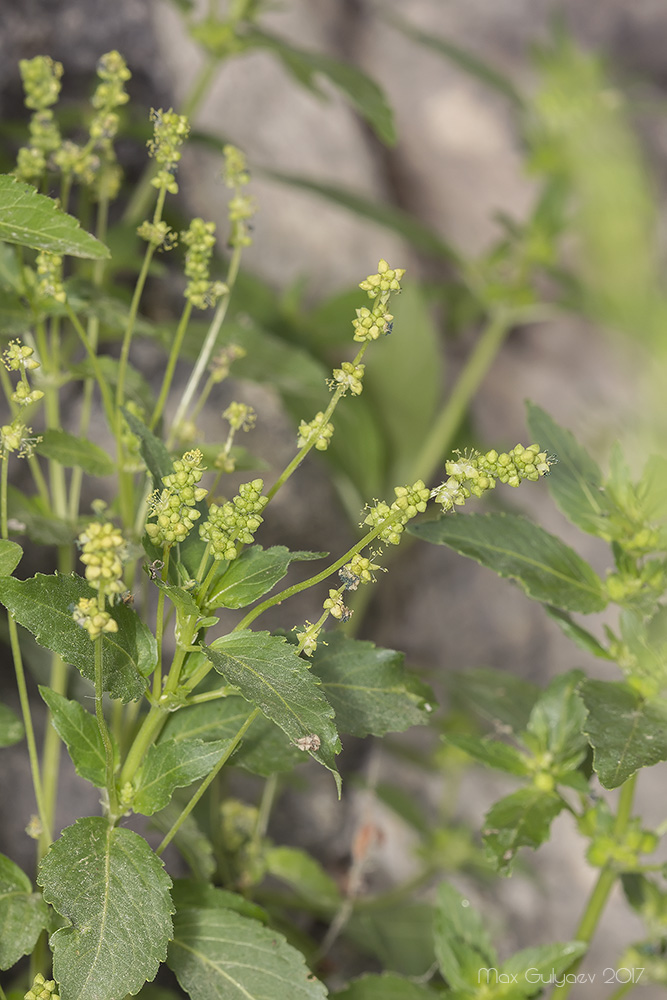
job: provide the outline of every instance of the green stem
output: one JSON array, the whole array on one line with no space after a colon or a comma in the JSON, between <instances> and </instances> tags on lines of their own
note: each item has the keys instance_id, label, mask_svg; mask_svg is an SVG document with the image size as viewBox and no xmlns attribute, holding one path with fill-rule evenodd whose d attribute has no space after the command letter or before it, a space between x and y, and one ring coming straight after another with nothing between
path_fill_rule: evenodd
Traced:
<instances>
[{"instance_id":1,"label":"green stem","mask_svg":"<svg viewBox=\"0 0 667 1000\"><path fill-rule=\"evenodd\" d=\"M114 414L113 399L108 385L102 373L96 352L90 343L87 333L69 304L65 303L69 319L79 336L88 355L95 379L99 387L108 423L111 429L114 430Z\"/></svg>"},{"instance_id":2,"label":"green stem","mask_svg":"<svg viewBox=\"0 0 667 1000\"><path fill-rule=\"evenodd\" d=\"M188 300L183 310L174 341L172 345L159 396L149 424L149 429L154 429L163 411L168 396L183 340L185 335L192 311L192 302Z\"/></svg>"},{"instance_id":3,"label":"green stem","mask_svg":"<svg viewBox=\"0 0 667 1000\"><path fill-rule=\"evenodd\" d=\"M158 602L156 616L156 625L157 661L153 679L153 697L156 702L160 698L162 691L162 658L163 646L165 593L163 589L159 587L158 594ZM168 576L170 549L166 546L163 552L163 564L161 576L162 582L167 582Z\"/></svg>"},{"instance_id":4,"label":"green stem","mask_svg":"<svg viewBox=\"0 0 667 1000\"><path fill-rule=\"evenodd\" d=\"M119 814L119 809L114 776L114 758L113 749L103 710L103 642L101 636L95 640L95 708L99 731L104 746L106 767L106 784L109 806L109 818L112 825L117 821Z\"/></svg>"},{"instance_id":5,"label":"green stem","mask_svg":"<svg viewBox=\"0 0 667 1000\"><path fill-rule=\"evenodd\" d=\"M215 766L191 798L156 850L158 856L162 853L178 831L183 822L192 811L207 789L213 781L236 748L250 726L260 713L260 708L255 708L250 714L220 758Z\"/></svg>"},{"instance_id":6,"label":"green stem","mask_svg":"<svg viewBox=\"0 0 667 1000\"><path fill-rule=\"evenodd\" d=\"M618 871L610 864L601 869L598 879L592 891L579 925L574 936L575 940L590 944L606 906L609 896L618 877ZM626 834L631 817L637 774L635 773L622 785L613 831L614 838L620 842ZM564 1000L569 994L573 984L568 981L554 987L551 1000ZM565 970L569 974L576 973L584 957L583 955Z\"/></svg>"},{"instance_id":7,"label":"green stem","mask_svg":"<svg viewBox=\"0 0 667 1000\"><path fill-rule=\"evenodd\" d=\"M122 790L126 783L131 783L135 774L142 762L146 752L156 737L166 721L168 713L162 706L153 705L146 716L138 732L126 757L120 774L118 783Z\"/></svg>"}]
</instances>

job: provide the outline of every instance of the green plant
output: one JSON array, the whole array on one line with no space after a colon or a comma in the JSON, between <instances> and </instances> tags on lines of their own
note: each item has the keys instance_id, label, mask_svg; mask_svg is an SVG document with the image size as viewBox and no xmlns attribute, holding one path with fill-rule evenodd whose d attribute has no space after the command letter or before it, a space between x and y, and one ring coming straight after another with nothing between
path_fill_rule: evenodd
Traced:
<instances>
[{"instance_id":1,"label":"green plant","mask_svg":"<svg viewBox=\"0 0 667 1000\"><path fill-rule=\"evenodd\" d=\"M12 996L115 999L147 989L164 960L191 997L324 997L325 956L340 935L366 955L394 951L389 972L364 975L334 994L341 999L533 996L551 984L565 997L614 884L620 880L632 905L647 917L651 935L622 960L633 976L619 983L618 995L635 985L640 956L656 980L664 979L662 867L644 862L659 838L631 813L637 771L667 757L665 688L665 462L655 455L635 478L615 449L607 478L572 436L532 404L527 418L537 444L501 452L471 448L448 459L444 483L426 486L442 448L510 324L537 302L531 287L535 262L522 239L508 240L486 261L463 269L491 320L467 385L455 391L419 461L425 472L407 476L390 502L374 501L362 511L361 538L339 556L262 546L254 540L275 496L311 450L327 452L344 405L362 404L367 348L392 333L403 271L384 262L362 282L351 320L355 354L332 371L327 401L298 426L296 454L266 489L250 454L235 443L256 417L248 404L233 401L225 411L226 429L218 446L193 447L193 420L230 368L251 363L252 335L239 347L228 315L254 209L243 155L226 144L230 255L224 281L211 278L214 226L198 218L182 231L185 303L155 396L129 360L137 336L160 339L164 333L139 311L157 251L174 251L179 236L165 219L189 122L171 110L152 112L153 213L137 230L147 245L132 291L125 300L106 244L108 207L121 183L113 146L128 73L120 55L103 57L88 136L79 146L62 138L53 112L62 69L44 57L22 64L28 105L33 111L29 144L19 153L17 177L0 177L2 270L7 312L27 335L8 341L2 380L11 415L0 431L0 600L5 606L22 719L0 708L0 743L26 741L38 810L28 830L37 842L39 892L13 860L0 857L0 961ZM310 755L342 786L336 763L341 735L382 737L431 720L434 693L404 666L401 654L323 627L331 619L346 624L348 594L367 590L404 533L453 548L519 583L584 651L621 666L624 681L594 681L577 669L561 674L543 692L515 678L469 673L456 682L460 692L497 730L486 736L447 726L447 747L521 779L522 787L491 808L482 837L494 869L508 875L519 849L543 844L557 815L566 810L589 843L588 859L601 873L572 941L529 948L501 963L478 915L450 885L440 884L435 903L413 899L412 890L441 873L438 840L425 828L424 872L412 884L358 899L359 880L374 831L360 829L345 891L305 850L271 843L266 827L279 780ZM529 521L507 513L451 515L451 511L503 484L515 487L548 474L549 488L571 523L608 543L614 567L604 582L569 546ZM64 743L80 777L102 791L103 815L77 819L57 836L54 824L59 751ZM51 654L48 683L39 688L51 718L40 757L23 663L35 654L28 632ZM289 629L289 598L324 583L321 617L283 632L251 629L266 611L283 604ZM9 533L55 548L56 573L16 578L23 551ZM264 779L254 806L235 797L219 777L237 766ZM174 368L191 338L198 350L185 391L167 420ZM599 613L613 602L622 611L602 642L571 615ZM79 426L64 430L61 390L70 378L82 382ZM633 319L640 279L619 307L594 290L591 306ZM323 570L274 592L293 562L326 560ZM126 823L132 814L149 818L164 835L156 850ZM172 882L159 857L172 844L191 873ZM114 456L88 437L99 406ZM114 484L105 500L87 500L89 477L108 477ZM8 485L16 457L24 459L34 490ZM556 233L563 214L545 196L541 220ZM616 811L594 792L596 780L621 791ZM252 469L253 477L218 494L229 474ZM404 423L393 426L405 462L411 452ZM577 176L576 144L569 161L556 160L558 171ZM26 181L50 188L59 181L60 207ZM296 371L302 401L316 369ZM96 220L94 238L65 209ZM214 314L202 334L194 310ZM239 610L234 627L220 625L221 614ZM460 862L479 859L466 842ZM367 469L347 479L359 491ZM406 802L386 794L398 811L410 812ZM105 351L119 341L118 359ZM253 361L271 370L271 357Z\"/></svg>"}]
</instances>

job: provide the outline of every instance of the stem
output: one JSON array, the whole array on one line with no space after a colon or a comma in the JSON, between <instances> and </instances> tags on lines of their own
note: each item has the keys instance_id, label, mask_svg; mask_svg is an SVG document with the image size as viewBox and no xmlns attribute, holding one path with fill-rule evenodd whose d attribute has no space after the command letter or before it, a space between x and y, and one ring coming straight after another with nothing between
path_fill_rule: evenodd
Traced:
<instances>
[{"instance_id":1,"label":"stem","mask_svg":"<svg viewBox=\"0 0 667 1000\"><path fill-rule=\"evenodd\" d=\"M159 397L149 424L149 430L154 429L163 411L171 385L176 365L192 311L192 302L188 300L183 310L174 341L172 345Z\"/></svg>"},{"instance_id":2,"label":"stem","mask_svg":"<svg viewBox=\"0 0 667 1000\"><path fill-rule=\"evenodd\" d=\"M65 305L69 318L78 334L88 355L94 375L100 391L108 423L112 431L114 427L114 413L113 400L107 383L102 373L97 356L96 352L89 341L87 332L83 327L78 318L67 302Z\"/></svg>"},{"instance_id":3,"label":"stem","mask_svg":"<svg viewBox=\"0 0 667 1000\"><path fill-rule=\"evenodd\" d=\"M231 297L232 292L239 270L242 247L235 247L229 264L227 279L227 291L219 302L209 329L173 420L168 441L168 448L172 445L178 429L182 423L213 352L221 326L224 321Z\"/></svg>"},{"instance_id":4,"label":"stem","mask_svg":"<svg viewBox=\"0 0 667 1000\"><path fill-rule=\"evenodd\" d=\"M157 661L153 681L153 696L156 701L160 698L162 691L162 664L164 621L165 593L163 589L159 587L158 592L158 602L156 616L156 627ZM164 557L161 578L163 582L167 582L168 576L169 561L170 549L166 546L162 553Z\"/></svg>"},{"instance_id":5,"label":"stem","mask_svg":"<svg viewBox=\"0 0 667 1000\"><path fill-rule=\"evenodd\" d=\"M255 708L250 714L220 758L218 762L191 798L156 850L158 856L162 853L178 831L184 821L191 812L220 771L238 745L247 730L260 713L260 708Z\"/></svg>"},{"instance_id":6,"label":"stem","mask_svg":"<svg viewBox=\"0 0 667 1000\"><path fill-rule=\"evenodd\" d=\"M573 939L590 944L603 913L610 894L618 876L617 870L609 864L603 868L593 889ZM637 776L636 772L622 785L613 832L615 838L620 841L625 836L631 816ZM569 995L573 982L565 982L555 987L552 996L552 1000L564 1000ZM582 956L570 965L566 971L568 974L575 973L583 960Z\"/></svg>"},{"instance_id":7,"label":"stem","mask_svg":"<svg viewBox=\"0 0 667 1000\"><path fill-rule=\"evenodd\" d=\"M118 784L122 789L126 783L131 783L136 772L139 767L148 748L158 734L165 722L168 714L162 706L154 705L150 709L139 730L127 755L120 774Z\"/></svg>"},{"instance_id":8,"label":"stem","mask_svg":"<svg viewBox=\"0 0 667 1000\"><path fill-rule=\"evenodd\" d=\"M113 749L103 710L103 648L102 637L95 639L95 708L99 731L104 746L106 766L106 784L109 802L109 818L112 826L118 817L118 802L114 778L114 758Z\"/></svg>"}]
</instances>

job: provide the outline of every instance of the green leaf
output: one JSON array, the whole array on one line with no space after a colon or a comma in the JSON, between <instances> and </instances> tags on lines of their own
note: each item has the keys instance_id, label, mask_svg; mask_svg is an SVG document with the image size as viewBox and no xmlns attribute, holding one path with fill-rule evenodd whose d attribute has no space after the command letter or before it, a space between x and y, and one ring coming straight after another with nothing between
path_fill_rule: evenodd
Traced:
<instances>
[{"instance_id":1,"label":"green leaf","mask_svg":"<svg viewBox=\"0 0 667 1000\"><path fill-rule=\"evenodd\" d=\"M533 707L541 693L537 685L502 670L487 668L477 668L465 671L445 674L450 696L455 704L462 703L466 710L490 723L495 731L499 726L508 727L515 736L525 729Z\"/></svg>"},{"instance_id":2,"label":"green leaf","mask_svg":"<svg viewBox=\"0 0 667 1000\"><path fill-rule=\"evenodd\" d=\"M396 135L392 112L379 86L358 68L350 63L338 61L320 52L312 52L297 48L277 37L264 32L252 32L251 39L255 44L264 46L279 56L285 66L299 82L316 94L323 94L315 79L318 74L325 76L339 89L371 126L380 140L390 146L396 143Z\"/></svg>"},{"instance_id":3,"label":"green leaf","mask_svg":"<svg viewBox=\"0 0 667 1000\"><path fill-rule=\"evenodd\" d=\"M663 702L646 702L629 684L588 680L579 689L589 715L583 727L594 750L593 766L602 785L609 789L620 786L637 770L667 759L667 705Z\"/></svg>"},{"instance_id":4,"label":"green leaf","mask_svg":"<svg viewBox=\"0 0 667 1000\"><path fill-rule=\"evenodd\" d=\"M371 642L351 639L339 632L330 632L319 644L312 658L312 673L321 679L323 690L336 715L336 721L339 731L361 737L369 735L382 736L389 732L403 731L413 725L424 725L433 709L434 697L432 691L417 678L405 670L403 653L377 647Z\"/></svg>"},{"instance_id":5,"label":"green leaf","mask_svg":"<svg viewBox=\"0 0 667 1000\"><path fill-rule=\"evenodd\" d=\"M336 912L341 903L340 892L334 880L327 873L316 859L301 849L284 846L269 848L264 857L268 873L291 886L299 897L311 907L315 907L317 912L330 916Z\"/></svg>"},{"instance_id":6,"label":"green leaf","mask_svg":"<svg viewBox=\"0 0 667 1000\"><path fill-rule=\"evenodd\" d=\"M285 546L273 546L265 551L261 545L256 544L241 553L217 580L206 603L211 610L220 607L236 609L246 606L270 591L274 585L286 575L290 563L294 561L321 559L327 553L301 552L290 552Z\"/></svg>"},{"instance_id":7,"label":"green leaf","mask_svg":"<svg viewBox=\"0 0 667 1000\"><path fill-rule=\"evenodd\" d=\"M548 839L552 822L566 804L556 793L541 790L533 786L522 788L497 802L486 815L482 835L490 857L501 874L509 875L518 849L525 846L535 849Z\"/></svg>"},{"instance_id":8,"label":"green leaf","mask_svg":"<svg viewBox=\"0 0 667 1000\"><path fill-rule=\"evenodd\" d=\"M141 455L148 469L152 474L155 488L162 489L162 478L173 473L173 463L170 455L165 445L141 420L125 407L121 407L123 414L133 434L139 438Z\"/></svg>"},{"instance_id":9,"label":"green leaf","mask_svg":"<svg viewBox=\"0 0 667 1000\"><path fill-rule=\"evenodd\" d=\"M153 394L147 381L138 370L128 363L125 368L124 389L125 398L150 411L153 405ZM102 355L97 358L97 366L110 389L115 392L118 381L120 364L119 360L107 355ZM95 373L89 358L84 359L71 367L70 374L74 377L82 379L95 379Z\"/></svg>"},{"instance_id":10,"label":"green leaf","mask_svg":"<svg viewBox=\"0 0 667 1000\"><path fill-rule=\"evenodd\" d=\"M429 905L421 902L413 903L403 901L399 904L392 905L386 904L380 909L360 910L354 913L343 933L354 945L355 949L361 949L377 957L387 971L399 973L406 976L422 976L433 967L435 960L433 941L434 909Z\"/></svg>"},{"instance_id":11,"label":"green leaf","mask_svg":"<svg viewBox=\"0 0 667 1000\"><path fill-rule=\"evenodd\" d=\"M340 742L333 720L333 710L319 688L319 683L291 645L281 638L268 633L243 630L220 638L204 650L217 672L223 675L228 682L238 688L244 698L259 707L263 714L277 724L293 742L310 735L319 736L320 748L309 753L333 773L338 789L340 782L334 755L340 751Z\"/></svg>"},{"instance_id":12,"label":"green leaf","mask_svg":"<svg viewBox=\"0 0 667 1000\"><path fill-rule=\"evenodd\" d=\"M88 474L99 477L111 475L114 471L115 465L113 461L103 449L94 443L59 429L46 429L41 434L41 440L37 445L35 449L37 453L55 461L65 467L79 467Z\"/></svg>"},{"instance_id":13,"label":"green leaf","mask_svg":"<svg viewBox=\"0 0 667 1000\"><path fill-rule=\"evenodd\" d=\"M24 955L31 953L42 930L47 927L49 919L49 911L40 894L33 893L30 881L23 871L6 856L0 854L0 969L5 970L10 968Z\"/></svg>"},{"instance_id":14,"label":"green leaf","mask_svg":"<svg viewBox=\"0 0 667 1000\"><path fill-rule=\"evenodd\" d=\"M554 607L545 606L545 610L549 617L558 624L566 636L572 640L580 649L598 658L613 660L613 658L594 636L575 622L568 614Z\"/></svg>"},{"instance_id":15,"label":"green leaf","mask_svg":"<svg viewBox=\"0 0 667 1000\"><path fill-rule=\"evenodd\" d=\"M524 741L537 755L548 754L554 764L568 770L574 770L585 758L589 745L583 734L586 710L577 689L585 676L582 671L572 670L555 678L536 702L528 723Z\"/></svg>"},{"instance_id":16,"label":"green leaf","mask_svg":"<svg viewBox=\"0 0 667 1000\"><path fill-rule=\"evenodd\" d=\"M102 789L106 784L106 760L104 746L96 718L85 710L78 702L68 699L48 687L39 686L40 694L51 712L54 728L67 747L77 773L97 787Z\"/></svg>"},{"instance_id":17,"label":"green leaf","mask_svg":"<svg viewBox=\"0 0 667 1000\"><path fill-rule=\"evenodd\" d=\"M25 733L23 723L8 706L0 703L0 748L13 745L21 741L24 737Z\"/></svg>"},{"instance_id":18,"label":"green leaf","mask_svg":"<svg viewBox=\"0 0 667 1000\"><path fill-rule=\"evenodd\" d=\"M436 544L444 544L492 569L500 576L516 580L529 597L566 610L589 613L603 610L607 602L601 581L591 568L577 553L554 536L522 517L506 514L444 515L436 520L417 525L407 530L418 537Z\"/></svg>"},{"instance_id":19,"label":"green leaf","mask_svg":"<svg viewBox=\"0 0 667 1000\"><path fill-rule=\"evenodd\" d=\"M187 786L211 771L229 745L229 741L215 741L207 742L197 739L177 741L169 740L150 747L148 751L138 779L136 792L132 804L133 810L144 815L151 815L167 805L175 788Z\"/></svg>"},{"instance_id":20,"label":"green leaf","mask_svg":"<svg viewBox=\"0 0 667 1000\"><path fill-rule=\"evenodd\" d=\"M203 832L194 816L190 814L182 822L173 838L172 842L190 869L194 878L205 883L213 878L217 865L212 844ZM187 792L181 796L177 790L172 799L166 807L151 817L150 824L164 834L170 831L175 823L180 817L183 809L187 803Z\"/></svg>"},{"instance_id":21,"label":"green leaf","mask_svg":"<svg viewBox=\"0 0 667 1000\"><path fill-rule=\"evenodd\" d=\"M81 577L59 575L47 576L39 574L29 579L20 581L10 577L0 578L0 602L5 605L17 622L32 632L38 643L58 654L65 662L74 665L86 678L95 682L94 645L85 631L73 621L71 608L83 597L90 598L95 593ZM141 698L146 686L144 678L153 670L157 659L156 641L148 627L141 621L135 611L121 603L110 610L111 617L118 623L118 632L103 634L103 689L124 702Z\"/></svg>"},{"instance_id":22,"label":"green leaf","mask_svg":"<svg viewBox=\"0 0 667 1000\"><path fill-rule=\"evenodd\" d=\"M77 525L72 522L65 521L46 512L44 506L39 497L28 497L11 484L8 489L9 527L12 532L24 534L32 541L46 545L70 545L74 540L78 532Z\"/></svg>"},{"instance_id":23,"label":"green leaf","mask_svg":"<svg viewBox=\"0 0 667 1000\"><path fill-rule=\"evenodd\" d=\"M445 738L448 743L462 750L478 762L494 769L519 776L528 774L530 769L525 755L512 746L493 739L483 738L461 733L446 733Z\"/></svg>"},{"instance_id":24,"label":"green leaf","mask_svg":"<svg viewBox=\"0 0 667 1000\"><path fill-rule=\"evenodd\" d=\"M159 860L142 837L126 828L111 828L105 818L87 817L65 829L41 863L38 879L44 890L44 898L70 923L53 934L50 941L54 954L54 974L62 1000L115 1000L129 994L136 994L145 981L153 979L166 954L168 942L172 935L170 880Z\"/></svg>"},{"instance_id":25,"label":"green leaf","mask_svg":"<svg viewBox=\"0 0 667 1000\"><path fill-rule=\"evenodd\" d=\"M23 553L22 547L16 543L6 539L0 539L0 576L10 576L21 560Z\"/></svg>"},{"instance_id":26,"label":"green leaf","mask_svg":"<svg viewBox=\"0 0 667 1000\"><path fill-rule=\"evenodd\" d=\"M269 923L269 917L266 911L260 906L237 893L191 879L175 879L172 891L172 898L177 910L196 908L232 910L245 916L265 924Z\"/></svg>"},{"instance_id":27,"label":"green leaf","mask_svg":"<svg viewBox=\"0 0 667 1000\"><path fill-rule=\"evenodd\" d=\"M302 955L287 943L281 934L231 910L192 908L178 911L174 924L174 938L170 944L167 962L183 988L193 1000L312 1000L324 1000L327 992L323 984L310 974Z\"/></svg>"},{"instance_id":28,"label":"green leaf","mask_svg":"<svg viewBox=\"0 0 667 1000\"><path fill-rule=\"evenodd\" d=\"M544 984L553 983L553 977L561 977L576 959L580 958L588 949L588 943L571 941L528 948L516 953L503 963L500 973L510 978L499 980L501 982L512 982L512 997L530 997L542 992L541 988ZM489 983L495 983L495 979L491 978Z\"/></svg>"},{"instance_id":29,"label":"green leaf","mask_svg":"<svg viewBox=\"0 0 667 1000\"><path fill-rule=\"evenodd\" d=\"M427 987L400 976L390 973L383 973L378 975L368 974L352 981L343 990L331 995L331 1000L433 1000L440 995Z\"/></svg>"},{"instance_id":30,"label":"green leaf","mask_svg":"<svg viewBox=\"0 0 667 1000\"><path fill-rule=\"evenodd\" d=\"M497 955L479 914L459 892L447 883L441 883L438 888L434 929L435 949L440 971L453 990L465 990L471 986L477 986L479 973L483 968L497 965Z\"/></svg>"},{"instance_id":31,"label":"green leaf","mask_svg":"<svg viewBox=\"0 0 667 1000\"><path fill-rule=\"evenodd\" d=\"M532 435L542 448L555 456L558 461L551 469L547 481L548 488L558 506L568 519L582 530L598 536L601 528L605 526L605 521L614 508L603 493L603 482L601 470L585 449L577 442L572 433L556 424L546 412L534 404L527 402L527 422Z\"/></svg>"},{"instance_id":32,"label":"green leaf","mask_svg":"<svg viewBox=\"0 0 667 1000\"><path fill-rule=\"evenodd\" d=\"M110 256L105 245L80 228L80 223L76 218L63 212L53 199L40 194L31 186L23 183L8 175L0 175L0 240L62 255L96 259L104 259Z\"/></svg>"},{"instance_id":33,"label":"green leaf","mask_svg":"<svg viewBox=\"0 0 667 1000\"><path fill-rule=\"evenodd\" d=\"M314 193L346 209L358 217L370 220L396 233L422 252L456 263L461 263L461 259L457 251L435 232L407 212L385 202L375 202L362 195L347 188L294 174L271 170L263 170L268 177L287 185Z\"/></svg>"},{"instance_id":34,"label":"green leaf","mask_svg":"<svg viewBox=\"0 0 667 1000\"><path fill-rule=\"evenodd\" d=\"M388 474L387 488L398 482L413 481L420 476L429 476L431 469L415 468L415 442L422 442L427 438L438 410L443 380L442 350L439 336L421 290L415 283L408 283L392 307L395 335L383 337L374 352L373 362L364 380L364 392L373 403L386 436L392 461ZM419 386L419 392L405 392L405 385Z\"/></svg>"}]
</instances>

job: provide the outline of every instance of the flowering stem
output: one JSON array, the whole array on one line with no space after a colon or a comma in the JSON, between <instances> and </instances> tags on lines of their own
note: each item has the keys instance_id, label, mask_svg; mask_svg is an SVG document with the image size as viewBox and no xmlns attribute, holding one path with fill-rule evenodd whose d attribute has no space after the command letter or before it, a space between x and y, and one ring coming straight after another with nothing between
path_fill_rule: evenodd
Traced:
<instances>
[{"instance_id":1,"label":"flowering stem","mask_svg":"<svg viewBox=\"0 0 667 1000\"><path fill-rule=\"evenodd\" d=\"M189 299L185 305L171 349L159 397L156 403L149 425L150 430L154 429L163 411L168 395L182 344L192 311L192 303Z\"/></svg>"},{"instance_id":2,"label":"flowering stem","mask_svg":"<svg viewBox=\"0 0 667 1000\"><path fill-rule=\"evenodd\" d=\"M163 590L159 587L158 594L158 602L156 616L157 661L153 679L153 696L155 700L159 699L162 692L162 652L163 642L165 594ZM163 550L163 564L161 576L162 582L167 582L168 578L168 574L170 551L170 546L165 546Z\"/></svg>"},{"instance_id":3,"label":"flowering stem","mask_svg":"<svg viewBox=\"0 0 667 1000\"><path fill-rule=\"evenodd\" d=\"M101 635L95 641L95 708L99 731L104 746L106 767L106 785L109 802L109 818L112 826L118 817L118 802L114 778L114 756L113 749L103 710L103 641Z\"/></svg>"},{"instance_id":4,"label":"flowering stem","mask_svg":"<svg viewBox=\"0 0 667 1000\"><path fill-rule=\"evenodd\" d=\"M311 439L301 448L275 482L266 495L270 501L298 467L315 444L317 436L313 435ZM324 428L333 414L339 401L345 392L346 386L340 385L334 394L323 416L321 423ZM360 364L368 345L367 341L361 347L352 363L355 367Z\"/></svg>"},{"instance_id":5,"label":"flowering stem","mask_svg":"<svg viewBox=\"0 0 667 1000\"><path fill-rule=\"evenodd\" d=\"M224 321L229 304L233 288L239 271L242 248L237 246L233 250L229 265L226 283L227 290L220 299L206 337L174 417L168 441L168 448L172 445L177 432L184 419L214 350L220 329Z\"/></svg>"},{"instance_id":6,"label":"flowering stem","mask_svg":"<svg viewBox=\"0 0 667 1000\"><path fill-rule=\"evenodd\" d=\"M260 713L260 708L255 708L249 715L221 756L219 760L213 769L202 782L198 789L191 798L156 850L158 856L162 853L178 831L180 827L196 805L234 751L250 726Z\"/></svg>"}]
</instances>

